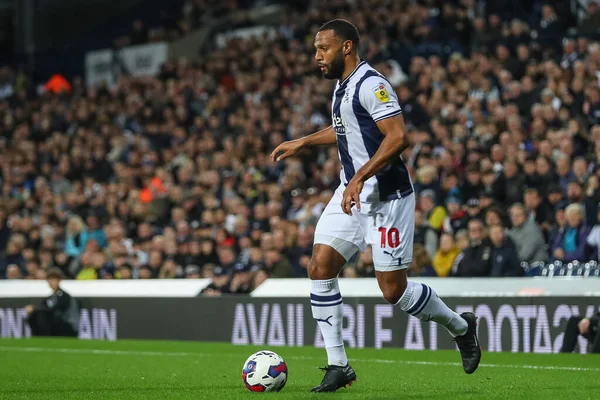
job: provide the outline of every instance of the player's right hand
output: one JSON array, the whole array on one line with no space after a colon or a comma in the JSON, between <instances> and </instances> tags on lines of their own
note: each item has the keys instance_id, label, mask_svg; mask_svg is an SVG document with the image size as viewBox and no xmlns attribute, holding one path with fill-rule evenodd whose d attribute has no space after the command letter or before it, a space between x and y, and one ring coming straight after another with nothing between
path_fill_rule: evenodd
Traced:
<instances>
[{"instance_id":1,"label":"player's right hand","mask_svg":"<svg viewBox=\"0 0 600 400\"><path fill-rule=\"evenodd\" d=\"M303 146L302 140L297 140L287 141L281 144L274 149L270 156L272 162L280 161L288 157L295 155Z\"/></svg>"},{"instance_id":2,"label":"player's right hand","mask_svg":"<svg viewBox=\"0 0 600 400\"><path fill-rule=\"evenodd\" d=\"M590 321L588 318L584 318L578 323L578 327L581 335L587 334L589 331Z\"/></svg>"}]
</instances>

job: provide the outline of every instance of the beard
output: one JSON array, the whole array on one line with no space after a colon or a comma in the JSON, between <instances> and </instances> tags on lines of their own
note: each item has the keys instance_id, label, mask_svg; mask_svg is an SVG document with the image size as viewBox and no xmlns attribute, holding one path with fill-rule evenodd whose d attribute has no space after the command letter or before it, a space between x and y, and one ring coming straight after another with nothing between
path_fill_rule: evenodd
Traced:
<instances>
[{"instance_id":1,"label":"beard","mask_svg":"<svg viewBox=\"0 0 600 400\"><path fill-rule=\"evenodd\" d=\"M327 79L340 79L344 72L345 64L343 52L340 50L336 55L329 66L327 66L327 70L323 73L323 77Z\"/></svg>"}]
</instances>

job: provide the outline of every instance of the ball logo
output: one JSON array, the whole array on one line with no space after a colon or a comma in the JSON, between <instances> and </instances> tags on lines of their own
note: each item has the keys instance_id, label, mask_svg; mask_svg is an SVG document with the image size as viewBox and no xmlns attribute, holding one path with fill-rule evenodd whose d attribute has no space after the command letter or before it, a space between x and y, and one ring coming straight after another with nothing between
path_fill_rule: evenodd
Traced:
<instances>
[{"instance_id":1,"label":"ball logo","mask_svg":"<svg viewBox=\"0 0 600 400\"><path fill-rule=\"evenodd\" d=\"M333 114L332 118L334 131L339 135L345 135L349 132L346 131L347 125L343 118L340 116L335 115L337 114Z\"/></svg>"}]
</instances>

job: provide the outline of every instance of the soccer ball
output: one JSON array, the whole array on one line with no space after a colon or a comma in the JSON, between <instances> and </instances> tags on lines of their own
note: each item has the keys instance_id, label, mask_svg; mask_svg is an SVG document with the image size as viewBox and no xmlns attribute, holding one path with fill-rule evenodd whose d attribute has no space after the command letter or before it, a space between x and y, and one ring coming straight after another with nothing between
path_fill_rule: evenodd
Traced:
<instances>
[{"instance_id":1,"label":"soccer ball","mask_svg":"<svg viewBox=\"0 0 600 400\"><path fill-rule=\"evenodd\" d=\"M287 365L281 356L271 351L263 350L251 355L244 364L242 371L242 379L247 389L254 392L278 392L284 387L287 381L288 373Z\"/></svg>"}]
</instances>

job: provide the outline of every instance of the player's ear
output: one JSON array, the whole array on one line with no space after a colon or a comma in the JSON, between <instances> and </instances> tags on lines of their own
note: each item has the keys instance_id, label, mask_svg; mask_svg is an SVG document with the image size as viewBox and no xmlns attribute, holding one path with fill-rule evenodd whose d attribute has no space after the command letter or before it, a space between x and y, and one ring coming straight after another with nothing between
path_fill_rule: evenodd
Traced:
<instances>
[{"instance_id":1,"label":"player's ear","mask_svg":"<svg viewBox=\"0 0 600 400\"><path fill-rule=\"evenodd\" d=\"M349 55L351 53L353 44L351 40L346 40L343 45L343 51L345 55Z\"/></svg>"}]
</instances>

